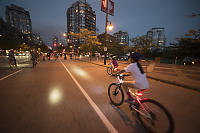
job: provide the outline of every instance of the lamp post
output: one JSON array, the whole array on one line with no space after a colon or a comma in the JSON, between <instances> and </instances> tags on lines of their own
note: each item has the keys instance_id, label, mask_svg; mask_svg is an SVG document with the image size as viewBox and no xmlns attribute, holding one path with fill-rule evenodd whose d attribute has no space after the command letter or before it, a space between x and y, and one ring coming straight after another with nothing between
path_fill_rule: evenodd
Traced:
<instances>
[{"instance_id":1,"label":"lamp post","mask_svg":"<svg viewBox=\"0 0 200 133\"><path fill-rule=\"evenodd\" d=\"M105 35L105 40L104 53L104 65L106 65L106 61L107 51L107 43L108 37L107 33L108 29L110 32L113 28L113 26L110 21L108 21L106 22ZM109 24L108 26L108 22L110 22Z\"/></svg>"},{"instance_id":2,"label":"lamp post","mask_svg":"<svg viewBox=\"0 0 200 133\"><path fill-rule=\"evenodd\" d=\"M63 34L64 40L64 45L65 43L64 48L66 53L67 51L67 46L68 44L67 39L68 41L67 37L67 33L65 31ZM63 46L62 45L62 47L63 47Z\"/></svg>"},{"instance_id":3,"label":"lamp post","mask_svg":"<svg viewBox=\"0 0 200 133\"><path fill-rule=\"evenodd\" d=\"M110 25L108 28L108 12L109 14L110 15L114 16L114 2L113 2L110 0L105 0L101 0L101 11L105 12L106 13L106 17L105 30L105 36L104 51L104 65L106 65L106 60L107 46L107 37L108 39L107 34L107 30L112 30L113 26L111 26L111 22L110 21ZM110 5L109 3L109 9L108 8L108 1L109 1ZM107 11L109 10L110 11L109 12Z\"/></svg>"},{"instance_id":4,"label":"lamp post","mask_svg":"<svg viewBox=\"0 0 200 133\"><path fill-rule=\"evenodd\" d=\"M108 15L108 8L106 8L106 18L105 31L105 38L104 51L104 65L106 65L106 61L107 51L107 47L106 49L107 45L107 29ZM108 7L108 0L106 0L107 4L106 2L106 7Z\"/></svg>"}]
</instances>

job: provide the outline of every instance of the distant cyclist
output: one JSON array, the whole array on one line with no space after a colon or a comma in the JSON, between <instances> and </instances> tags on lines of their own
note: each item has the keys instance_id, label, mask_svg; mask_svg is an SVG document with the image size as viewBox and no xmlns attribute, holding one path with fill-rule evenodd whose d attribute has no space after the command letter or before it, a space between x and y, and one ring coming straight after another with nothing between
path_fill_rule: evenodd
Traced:
<instances>
[{"instance_id":1,"label":"distant cyclist","mask_svg":"<svg viewBox=\"0 0 200 133\"><path fill-rule=\"evenodd\" d=\"M117 67L118 69L118 64L116 59L113 57L112 58L110 63L108 63L112 66L111 67L112 70L114 65L114 72L118 71Z\"/></svg>"},{"instance_id":2,"label":"distant cyclist","mask_svg":"<svg viewBox=\"0 0 200 133\"><path fill-rule=\"evenodd\" d=\"M113 57L112 58L112 63L114 67L114 71L118 71L118 70L117 67L118 69L118 64L116 59Z\"/></svg>"},{"instance_id":3,"label":"distant cyclist","mask_svg":"<svg viewBox=\"0 0 200 133\"><path fill-rule=\"evenodd\" d=\"M36 67L37 61L37 60L39 57L39 55L35 49L34 48L31 52L31 59L33 64L33 68Z\"/></svg>"},{"instance_id":4,"label":"distant cyclist","mask_svg":"<svg viewBox=\"0 0 200 133\"><path fill-rule=\"evenodd\" d=\"M116 73L117 74L119 74L125 72L130 72L133 77L134 80L132 81L124 81L122 84L122 85L125 90L127 94L127 95L131 97L130 94L128 87L138 89L147 89L149 88L149 84L145 74L141 65L139 62L140 54L136 52L132 52L130 55L128 60L130 63L125 69L121 71ZM126 102L130 102L134 99L128 99L126 100L124 101Z\"/></svg>"},{"instance_id":5,"label":"distant cyclist","mask_svg":"<svg viewBox=\"0 0 200 133\"><path fill-rule=\"evenodd\" d=\"M51 53L49 52L48 51L47 55L49 62L50 60Z\"/></svg>"}]
</instances>

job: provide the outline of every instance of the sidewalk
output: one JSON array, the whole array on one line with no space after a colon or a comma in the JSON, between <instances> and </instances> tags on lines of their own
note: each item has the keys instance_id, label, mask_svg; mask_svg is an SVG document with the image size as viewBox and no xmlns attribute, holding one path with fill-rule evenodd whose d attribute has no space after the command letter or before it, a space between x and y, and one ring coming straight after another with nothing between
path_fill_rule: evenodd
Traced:
<instances>
[{"instance_id":1,"label":"sidewalk","mask_svg":"<svg viewBox=\"0 0 200 133\"><path fill-rule=\"evenodd\" d=\"M200 92L200 67L190 66L182 66L170 64L164 64L156 63L152 61L151 62L147 61L141 61L141 63L145 72L147 75L147 77L152 79L167 83L193 90L198 91ZM104 62L103 58L97 60L96 58L92 58L90 62L90 60L88 57L84 57L80 58L76 57L76 59L87 62L104 67L109 67L109 65L105 65L104 66ZM129 64L127 61L118 61L120 71L121 70ZM107 60L107 64L111 61L109 60Z\"/></svg>"}]
</instances>

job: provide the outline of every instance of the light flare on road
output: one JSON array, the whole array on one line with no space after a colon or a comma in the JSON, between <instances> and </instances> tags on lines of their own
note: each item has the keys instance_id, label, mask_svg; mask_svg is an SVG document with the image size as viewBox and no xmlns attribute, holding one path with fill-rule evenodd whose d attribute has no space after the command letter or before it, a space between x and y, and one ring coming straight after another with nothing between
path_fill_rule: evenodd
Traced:
<instances>
[{"instance_id":1,"label":"light flare on road","mask_svg":"<svg viewBox=\"0 0 200 133\"><path fill-rule=\"evenodd\" d=\"M72 70L77 74L82 77L86 79L90 79L90 76L82 69L78 67L74 66L73 66Z\"/></svg>"},{"instance_id":2,"label":"light flare on road","mask_svg":"<svg viewBox=\"0 0 200 133\"><path fill-rule=\"evenodd\" d=\"M62 96L61 91L60 93L59 89L54 89L50 92L49 99L49 100L51 104L55 104L59 102L61 100Z\"/></svg>"}]
</instances>

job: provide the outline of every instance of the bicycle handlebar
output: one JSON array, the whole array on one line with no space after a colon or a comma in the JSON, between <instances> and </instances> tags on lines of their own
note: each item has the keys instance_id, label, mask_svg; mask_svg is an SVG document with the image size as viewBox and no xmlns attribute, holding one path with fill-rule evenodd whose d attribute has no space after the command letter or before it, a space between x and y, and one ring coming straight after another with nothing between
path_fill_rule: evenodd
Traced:
<instances>
[{"instance_id":1,"label":"bicycle handlebar","mask_svg":"<svg viewBox=\"0 0 200 133\"><path fill-rule=\"evenodd\" d=\"M116 74L116 76L115 74L116 78L120 77L118 78L123 80L125 76L131 76L128 74Z\"/></svg>"},{"instance_id":2,"label":"bicycle handlebar","mask_svg":"<svg viewBox=\"0 0 200 133\"><path fill-rule=\"evenodd\" d=\"M130 76L130 74L116 74L116 76L121 76L125 77L126 76Z\"/></svg>"}]
</instances>

